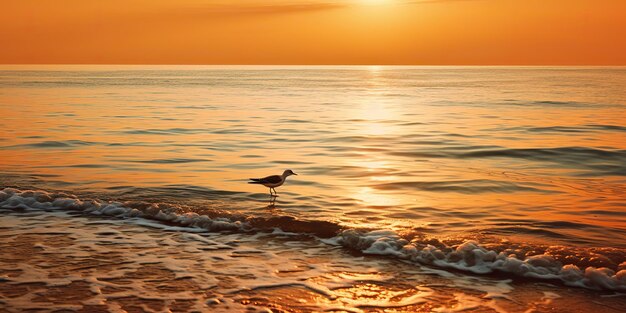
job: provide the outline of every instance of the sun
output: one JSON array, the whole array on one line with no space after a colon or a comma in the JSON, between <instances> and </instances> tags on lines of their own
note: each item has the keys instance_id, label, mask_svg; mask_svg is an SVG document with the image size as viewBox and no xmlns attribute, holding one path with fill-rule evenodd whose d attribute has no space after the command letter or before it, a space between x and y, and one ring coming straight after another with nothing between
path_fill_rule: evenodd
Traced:
<instances>
[{"instance_id":1,"label":"sun","mask_svg":"<svg viewBox=\"0 0 626 313\"><path fill-rule=\"evenodd\" d=\"M386 4L390 2L390 0L359 0L358 2L365 5L377 5Z\"/></svg>"}]
</instances>

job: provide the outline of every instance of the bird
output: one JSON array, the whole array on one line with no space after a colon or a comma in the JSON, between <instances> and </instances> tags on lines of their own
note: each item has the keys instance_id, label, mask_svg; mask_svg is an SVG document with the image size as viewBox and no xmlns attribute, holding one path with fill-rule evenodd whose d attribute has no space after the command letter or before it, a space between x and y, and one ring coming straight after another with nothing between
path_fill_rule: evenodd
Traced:
<instances>
[{"instance_id":1,"label":"bird","mask_svg":"<svg viewBox=\"0 0 626 313\"><path fill-rule=\"evenodd\" d=\"M288 169L283 172L283 175L273 175L262 178L250 178L249 184L261 184L270 189L270 197L276 197L278 196L276 192L275 187L279 187L279 186L283 185L287 177L293 175L299 175ZM272 193L272 189L273 191L275 193Z\"/></svg>"}]
</instances>

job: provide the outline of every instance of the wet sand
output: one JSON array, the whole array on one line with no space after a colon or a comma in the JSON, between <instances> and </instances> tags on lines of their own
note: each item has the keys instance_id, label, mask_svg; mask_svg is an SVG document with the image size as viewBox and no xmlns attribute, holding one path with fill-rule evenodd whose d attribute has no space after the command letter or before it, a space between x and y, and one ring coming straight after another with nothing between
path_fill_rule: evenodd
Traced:
<instances>
[{"instance_id":1,"label":"wet sand","mask_svg":"<svg viewBox=\"0 0 626 313\"><path fill-rule=\"evenodd\" d=\"M472 275L431 268L388 258L360 255L294 234L284 233L253 233L237 234L201 232L197 229L174 228L137 219L116 219L82 216L75 213L2 210L0 222L0 307L2 312L165 312L271 312L458 312L626 312L626 296L610 292L603 292L567 287L556 283L511 279L505 277Z\"/></svg>"}]
</instances>

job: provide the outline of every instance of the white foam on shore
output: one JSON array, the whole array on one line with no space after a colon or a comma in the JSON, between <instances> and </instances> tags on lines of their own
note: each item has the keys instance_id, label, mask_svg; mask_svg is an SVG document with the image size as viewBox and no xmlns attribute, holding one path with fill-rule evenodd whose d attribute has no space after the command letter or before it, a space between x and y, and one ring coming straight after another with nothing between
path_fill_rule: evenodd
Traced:
<instances>
[{"instance_id":1,"label":"white foam on shore","mask_svg":"<svg viewBox=\"0 0 626 313\"><path fill-rule=\"evenodd\" d=\"M232 221L226 218L211 218L206 215L200 215L196 213L180 213L164 211L154 205L144 209L131 208L119 202L102 202L95 200L83 201L72 195L62 194L55 194L43 191L23 191L12 188L6 188L0 191L0 207L4 208L30 210L34 209L43 210L72 210L97 215L102 215L126 218L145 218L140 223L145 226L175 231L192 230L186 228L195 228L203 231L240 230L248 226L239 221ZM170 226L160 223L154 223L149 220L155 220L176 225Z\"/></svg>"},{"instance_id":2,"label":"white foam on shore","mask_svg":"<svg viewBox=\"0 0 626 313\"><path fill-rule=\"evenodd\" d=\"M549 255L537 255L521 260L514 256L488 249L473 241L468 241L455 247L445 250L429 245L422 249L402 238L396 233L392 231L385 231L361 232L353 230L346 230L333 240L348 248L360 251L366 254L389 255L419 263L460 270L480 274L499 272L509 273L523 277L539 279L552 279L561 280L565 285L600 290L626 291L626 268L617 271L604 267L600 268L590 267L582 269L575 265L570 264L564 265Z\"/></svg>"},{"instance_id":3,"label":"white foam on shore","mask_svg":"<svg viewBox=\"0 0 626 313\"><path fill-rule=\"evenodd\" d=\"M441 248L430 245L419 248L393 231L387 230L380 230L365 232L352 229L342 231L338 236L328 239L319 239L324 243L330 245L338 245L367 254L392 256L418 263L482 274L501 272L529 278L559 280L570 286L601 290L626 291L626 264L621 264L617 271L604 267L591 267L581 268L572 264L562 264L549 255L536 255L522 259L493 250L488 249L473 241L468 241L457 246ZM43 191L23 191L12 188L0 189L0 207L9 209L38 210L71 210L92 214L118 217L136 220L136 224L168 230L192 233L208 231L244 231L252 229L249 224L220 217L214 218L194 213L179 213L171 211L164 211L155 205L140 209L127 206L119 202L102 202L95 200L83 201L72 195L50 193ZM288 234L275 227L274 232L278 234ZM202 237L198 236L190 239L203 241Z\"/></svg>"}]
</instances>

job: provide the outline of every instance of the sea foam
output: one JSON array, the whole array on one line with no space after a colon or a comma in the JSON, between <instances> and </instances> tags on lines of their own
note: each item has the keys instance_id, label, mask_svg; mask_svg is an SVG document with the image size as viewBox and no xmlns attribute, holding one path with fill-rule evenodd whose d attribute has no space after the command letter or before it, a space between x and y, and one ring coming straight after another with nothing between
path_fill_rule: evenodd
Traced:
<instances>
[{"instance_id":1,"label":"sea foam","mask_svg":"<svg viewBox=\"0 0 626 313\"><path fill-rule=\"evenodd\" d=\"M211 218L206 215L201 215L192 212L186 213L178 213L168 210L161 209L156 205L145 207L138 207L134 208L120 202L101 202L97 200L91 200L83 201L72 195L61 193L51 193L43 191L23 191L12 188L6 188L0 191L0 207L4 208L29 210L33 209L50 210L72 210L97 215L113 216L122 218L137 217L160 221L181 226L201 228L209 231L232 230L241 230L248 226L240 221L233 221L223 217Z\"/></svg>"},{"instance_id":2,"label":"sea foam","mask_svg":"<svg viewBox=\"0 0 626 313\"><path fill-rule=\"evenodd\" d=\"M391 256L421 264L430 265L470 272L475 274L506 273L522 277L538 279L561 280L565 285L600 290L626 291L626 262L620 263L615 270L607 267L582 267L572 264L564 264L549 254L532 255L522 259L515 255L487 248L476 241L469 241L453 246L437 246L409 241L392 230L378 230L370 231L332 227L337 230L334 237L319 240L327 244L338 245L367 254ZM211 217L194 213L183 213L162 209L157 204L132 207L131 203L107 202L96 200L82 200L71 194L5 188L0 191L0 207L8 209L37 210L72 210L94 215L112 216L122 218L139 218L148 223L148 226L161 225L166 229L181 231L192 230L247 232L256 230L272 232L293 231L292 219L284 218L260 222L257 217L246 220L235 220L225 217ZM306 234L311 225L301 228ZM312 225L323 225L318 221L313 221ZM282 228L276 221L286 223ZM304 224L307 222L298 220L296 224ZM148 222L152 220L162 223Z\"/></svg>"},{"instance_id":3,"label":"sea foam","mask_svg":"<svg viewBox=\"0 0 626 313\"><path fill-rule=\"evenodd\" d=\"M429 245L420 249L415 245L391 231L383 231L361 232L353 230L348 230L341 233L335 242L349 248L357 250L366 254L389 255L413 261L418 263L459 270L480 274L485 274L497 272L508 273L527 278L559 280L566 285L600 290L604 289L609 290L626 291L626 262L620 264L618 272L606 267L597 268L590 266L582 269L572 264L565 265L558 261L552 256L544 254L531 256L522 260L513 255L508 255L503 252L488 249L473 241L467 241L457 246L441 248Z\"/></svg>"}]
</instances>

